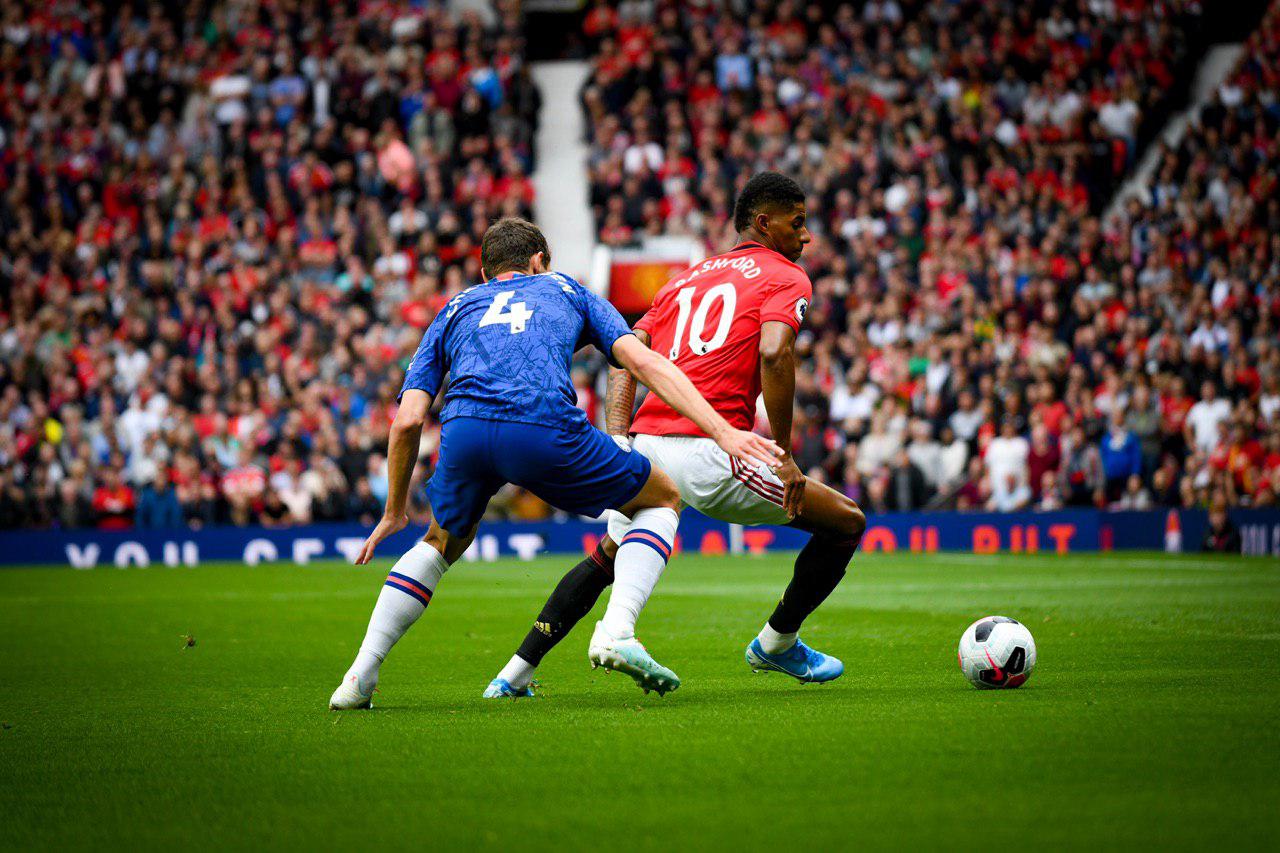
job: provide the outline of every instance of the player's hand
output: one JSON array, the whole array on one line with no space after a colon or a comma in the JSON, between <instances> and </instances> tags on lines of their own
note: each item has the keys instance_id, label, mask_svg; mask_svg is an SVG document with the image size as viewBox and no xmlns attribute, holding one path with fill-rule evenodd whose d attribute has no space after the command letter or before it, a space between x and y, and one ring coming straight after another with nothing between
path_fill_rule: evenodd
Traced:
<instances>
[{"instance_id":1,"label":"player's hand","mask_svg":"<svg viewBox=\"0 0 1280 853\"><path fill-rule=\"evenodd\" d=\"M784 486L783 507L789 518L794 519L800 512L807 480L796 464L793 458L788 453L774 473L780 479Z\"/></svg>"},{"instance_id":2,"label":"player's hand","mask_svg":"<svg viewBox=\"0 0 1280 853\"><path fill-rule=\"evenodd\" d=\"M731 430L717 440L717 444L727 453L748 466L764 465L772 471L780 465L779 458L786 454L781 447L772 440L751 432L742 430Z\"/></svg>"},{"instance_id":3,"label":"player's hand","mask_svg":"<svg viewBox=\"0 0 1280 853\"><path fill-rule=\"evenodd\" d=\"M355 565L364 565L370 562L377 546L381 541L405 528L408 523L407 515L395 516L388 516L384 515L363 545L355 560Z\"/></svg>"}]
</instances>

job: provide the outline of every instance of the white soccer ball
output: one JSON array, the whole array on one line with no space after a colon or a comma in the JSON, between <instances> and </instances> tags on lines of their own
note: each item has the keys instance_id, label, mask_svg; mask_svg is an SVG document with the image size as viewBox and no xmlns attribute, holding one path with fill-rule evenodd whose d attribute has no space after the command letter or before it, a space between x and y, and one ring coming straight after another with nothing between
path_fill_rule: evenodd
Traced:
<instances>
[{"instance_id":1,"label":"white soccer ball","mask_svg":"<svg viewBox=\"0 0 1280 853\"><path fill-rule=\"evenodd\" d=\"M1028 628L1015 620L1001 616L986 616L970 625L961 637L958 650L958 663L966 678L976 687L983 689L1011 689L1022 685L1029 677L1036 663L1036 645Z\"/></svg>"}]
</instances>

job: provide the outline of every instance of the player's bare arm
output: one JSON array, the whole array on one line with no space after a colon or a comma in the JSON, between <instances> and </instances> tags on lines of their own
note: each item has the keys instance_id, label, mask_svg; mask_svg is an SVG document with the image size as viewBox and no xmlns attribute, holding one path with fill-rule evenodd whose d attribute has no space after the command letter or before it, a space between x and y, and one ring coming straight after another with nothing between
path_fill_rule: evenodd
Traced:
<instances>
[{"instance_id":1,"label":"player's bare arm","mask_svg":"<svg viewBox=\"0 0 1280 853\"><path fill-rule=\"evenodd\" d=\"M761 387L767 415L775 442L786 452L775 472L784 485L784 509L792 519L800 512L806 487L806 479L791 456L791 440L795 387L795 331L784 322L768 321L761 325L760 353Z\"/></svg>"},{"instance_id":2,"label":"player's bare arm","mask_svg":"<svg viewBox=\"0 0 1280 853\"><path fill-rule=\"evenodd\" d=\"M606 432L611 435L626 436L629 432L634 412L636 381L630 372L624 369L610 368L608 375L605 400ZM634 337L647 348L651 343L650 335L642 330L634 330Z\"/></svg>"},{"instance_id":3,"label":"player's bare arm","mask_svg":"<svg viewBox=\"0 0 1280 853\"><path fill-rule=\"evenodd\" d=\"M422 430L432 401L432 396L418 389L407 389L404 393L390 430L387 459L389 486L384 515L363 545L355 561L357 565L367 564L371 559L378 543L408 526L407 503L410 481L418 455Z\"/></svg>"},{"instance_id":4,"label":"player's bare arm","mask_svg":"<svg viewBox=\"0 0 1280 853\"><path fill-rule=\"evenodd\" d=\"M613 355L638 381L642 382L680 414L688 418L728 454L749 465L762 464L774 469L784 452L778 444L748 431L734 429L701 395L685 375L677 366L642 343L633 335L624 335L613 345Z\"/></svg>"}]
</instances>

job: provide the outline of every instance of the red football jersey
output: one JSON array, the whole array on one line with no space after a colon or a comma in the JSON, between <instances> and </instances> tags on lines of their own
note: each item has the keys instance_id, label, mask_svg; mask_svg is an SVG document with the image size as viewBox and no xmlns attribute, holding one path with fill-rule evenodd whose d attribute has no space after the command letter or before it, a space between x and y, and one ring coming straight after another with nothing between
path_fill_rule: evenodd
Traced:
<instances>
[{"instance_id":1,"label":"red football jersey","mask_svg":"<svg viewBox=\"0 0 1280 853\"><path fill-rule=\"evenodd\" d=\"M734 427L748 430L754 422L755 402L761 391L759 342L761 326L766 321L782 321L798 331L812 297L812 285L804 269L756 242L747 242L722 255L712 257L677 275L657 293L652 307L634 327L649 334L652 348L677 364L711 405ZM631 427L634 434L704 436L697 426L651 393L643 402Z\"/></svg>"}]
</instances>

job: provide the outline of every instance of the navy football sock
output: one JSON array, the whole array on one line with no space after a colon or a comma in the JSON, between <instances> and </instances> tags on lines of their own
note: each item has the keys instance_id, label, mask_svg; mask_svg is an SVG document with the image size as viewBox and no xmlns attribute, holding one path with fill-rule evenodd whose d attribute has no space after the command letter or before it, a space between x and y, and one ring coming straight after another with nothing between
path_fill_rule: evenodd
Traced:
<instances>
[{"instance_id":1,"label":"navy football sock","mask_svg":"<svg viewBox=\"0 0 1280 853\"><path fill-rule=\"evenodd\" d=\"M858 545L858 539L815 534L797 556L792 579L767 624L780 634L793 634L799 631L801 624L833 591L845 574L848 565Z\"/></svg>"},{"instance_id":2,"label":"navy football sock","mask_svg":"<svg viewBox=\"0 0 1280 853\"><path fill-rule=\"evenodd\" d=\"M536 667L550 650L555 647L594 606L602 593L613 581L613 558L607 556L599 544L594 552L567 573L561 580L543 607L534 626L529 632L516 653L523 660Z\"/></svg>"}]
</instances>

